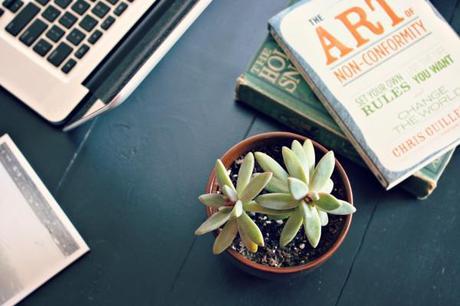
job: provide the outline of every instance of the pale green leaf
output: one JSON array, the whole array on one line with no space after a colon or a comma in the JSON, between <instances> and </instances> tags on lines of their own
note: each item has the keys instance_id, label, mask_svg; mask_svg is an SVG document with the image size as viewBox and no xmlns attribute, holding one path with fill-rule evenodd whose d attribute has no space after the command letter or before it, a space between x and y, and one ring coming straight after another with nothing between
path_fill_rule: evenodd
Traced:
<instances>
[{"instance_id":1,"label":"pale green leaf","mask_svg":"<svg viewBox=\"0 0 460 306\"><path fill-rule=\"evenodd\" d=\"M320 193L315 192L311 192L310 191L309 196L312 200L313 201L318 201L320 199L319 194Z\"/></svg>"},{"instance_id":2,"label":"pale green leaf","mask_svg":"<svg viewBox=\"0 0 460 306\"><path fill-rule=\"evenodd\" d=\"M316 160L315 159L315 151L314 146L311 140L309 139L308 139L304 142L303 147L307 157L309 168L310 177L313 173L314 169Z\"/></svg>"},{"instance_id":3,"label":"pale green leaf","mask_svg":"<svg viewBox=\"0 0 460 306\"><path fill-rule=\"evenodd\" d=\"M239 219L238 217L238 223L240 230L241 231L245 234L246 234L249 239L259 246L264 246L264 241L263 236L260 230L253 220L244 212L243 213Z\"/></svg>"},{"instance_id":4,"label":"pale green leaf","mask_svg":"<svg viewBox=\"0 0 460 306\"><path fill-rule=\"evenodd\" d=\"M252 153L248 153L245 157L242 164L241 165L238 174L237 185L236 187L238 195L241 195L242 191L245 189L249 182L252 176L254 167L254 156Z\"/></svg>"},{"instance_id":5,"label":"pale green leaf","mask_svg":"<svg viewBox=\"0 0 460 306\"><path fill-rule=\"evenodd\" d=\"M321 236L321 220L317 208L305 203L303 203L300 205L303 216L304 229L308 240L314 249L318 246Z\"/></svg>"},{"instance_id":6,"label":"pale green leaf","mask_svg":"<svg viewBox=\"0 0 460 306\"><path fill-rule=\"evenodd\" d=\"M238 230L241 240L248 250L253 253L256 253L258 249L258 245L251 240L248 235L242 228L240 218L238 220L237 218L238 226Z\"/></svg>"},{"instance_id":7,"label":"pale green leaf","mask_svg":"<svg viewBox=\"0 0 460 306\"><path fill-rule=\"evenodd\" d=\"M303 218L303 217L299 210L297 209L291 216L287 221L284 227L283 228L280 238L280 244L283 248L284 247L288 244L294 239L300 228L302 224Z\"/></svg>"},{"instance_id":8,"label":"pale green leaf","mask_svg":"<svg viewBox=\"0 0 460 306\"><path fill-rule=\"evenodd\" d=\"M218 159L216 162L215 169L217 181L220 187L222 188L226 185L236 191L235 187L234 187L232 182L228 174L227 170L221 161L221 160Z\"/></svg>"},{"instance_id":9,"label":"pale green leaf","mask_svg":"<svg viewBox=\"0 0 460 306\"><path fill-rule=\"evenodd\" d=\"M235 238L238 231L237 221L235 220L231 220L226 223L226 224L215 240L213 247L213 253L217 255L221 253L231 246L232 243Z\"/></svg>"},{"instance_id":10,"label":"pale green leaf","mask_svg":"<svg viewBox=\"0 0 460 306\"><path fill-rule=\"evenodd\" d=\"M285 165L291 177L293 177L297 178L306 183L308 182L308 179L300 161L293 151L286 147L282 147L282 153Z\"/></svg>"},{"instance_id":11,"label":"pale green leaf","mask_svg":"<svg viewBox=\"0 0 460 306\"><path fill-rule=\"evenodd\" d=\"M272 173L268 172L260 174L259 174L255 176L251 179L249 183L246 187L242 192L240 198L241 201L245 202L253 200L266 186L272 177Z\"/></svg>"},{"instance_id":12,"label":"pale green leaf","mask_svg":"<svg viewBox=\"0 0 460 306\"><path fill-rule=\"evenodd\" d=\"M215 230L224 224L229 220L231 213L231 209L225 209L225 208L217 212L211 216L195 231L195 235L202 235L211 231Z\"/></svg>"},{"instance_id":13,"label":"pale green leaf","mask_svg":"<svg viewBox=\"0 0 460 306\"><path fill-rule=\"evenodd\" d=\"M274 193L289 193L289 188L287 182L288 181L278 179L278 178L273 176L265 188L267 190Z\"/></svg>"},{"instance_id":14,"label":"pale green leaf","mask_svg":"<svg viewBox=\"0 0 460 306\"><path fill-rule=\"evenodd\" d=\"M287 210L298 207L298 201L293 198L291 194L278 193L274 193L272 194L268 194L260 195L260 196L256 198L256 202L262 206L269 209L280 210Z\"/></svg>"},{"instance_id":15,"label":"pale green leaf","mask_svg":"<svg viewBox=\"0 0 460 306\"><path fill-rule=\"evenodd\" d=\"M333 151L329 151L328 153L324 155L322 159L319 162L314 171L310 185L310 189L313 191L320 191L330 178L334 170L335 164L335 159Z\"/></svg>"},{"instance_id":16,"label":"pale green leaf","mask_svg":"<svg viewBox=\"0 0 460 306\"><path fill-rule=\"evenodd\" d=\"M294 199L299 200L305 198L308 193L309 189L308 190L308 185L306 184L302 181L298 179L292 177L288 179L288 183L290 192Z\"/></svg>"},{"instance_id":17,"label":"pale green leaf","mask_svg":"<svg viewBox=\"0 0 460 306\"><path fill-rule=\"evenodd\" d=\"M328 179L325 185L321 188L320 188L319 192L328 193L332 193L334 186L334 184L332 180L330 179Z\"/></svg>"},{"instance_id":18,"label":"pale green leaf","mask_svg":"<svg viewBox=\"0 0 460 306\"><path fill-rule=\"evenodd\" d=\"M204 194L199 197L200 202L205 205L209 207L212 207L217 208L223 206L224 206L228 203L227 202L223 195L214 193L210 193L212 194Z\"/></svg>"},{"instance_id":19,"label":"pale green leaf","mask_svg":"<svg viewBox=\"0 0 460 306\"><path fill-rule=\"evenodd\" d=\"M293 151L298 158L302 165L306 176L309 180L309 176L310 168L308 158L304 149L298 140L294 140L291 146L292 151ZM308 180L306 183L308 184Z\"/></svg>"},{"instance_id":20,"label":"pale green leaf","mask_svg":"<svg viewBox=\"0 0 460 306\"><path fill-rule=\"evenodd\" d=\"M273 176L283 181L287 181L288 175L288 174L281 165L277 162L271 157L264 153L260 152L256 152L255 157L258 163L264 171L273 173Z\"/></svg>"},{"instance_id":21,"label":"pale green leaf","mask_svg":"<svg viewBox=\"0 0 460 306\"><path fill-rule=\"evenodd\" d=\"M349 203L345 201L339 200L339 201L341 204L342 205L338 208L334 210L329 211L328 213L335 215L345 215L354 214L352 213L356 212L356 208L352 205Z\"/></svg>"},{"instance_id":22,"label":"pale green leaf","mask_svg":"<svg viewBox=\"0 0 460 306\"><path fill-rule=\"evenodd\" d=\"M248 212L264 214L270 217L280 217L284 219L286 217L293 213L293 210L275 210L266 208L254 201L253 201L244 205L244 211Z\"/></svg>"},{"instance_id":23,"label":"pale green leaf","mask_svg":"<svg viewBox=\"0 0 460 306\"><path fill-rule=\"evenodd\" d=\"M231 214L231 218L238 218L242 215L243 211L243 206L242 202L238 200L235 204L232 210Z\"/></svg>"},{"instance_id":24,"label":"pale green leaf","mask_svg":"<svg viewBox=\"0 0 460 306\"><path fill-rule=\"evenodd\" d=\"M342 205L341 204L338 199L336 199L333 195L325 193L319 193L319 199L312 202L322 210L327 212L332 211L340 207Z\"/></svg>"},{"instance_id":25,"label":"pale green leaf","mask_svg":"<svg viewBox=\"0 0 460 306\"><path fill-rule=\"evenodd\" d=\"M326 226L328 224L329 220L328 214L325 212L318 209L318 212L321 220L321 224L322 226Z\"/></svg>"},{"instance_id":26,"label":"pale green leaf","mask_svg":"<svg viewBox=\"0 0 460 306\"><path fill-rule=\"evenodd\" d=\"M236 202L238 198L236 191L227 185L224 185L222 189L222 191L232 203Z\"/></svg>"}]
</instances>

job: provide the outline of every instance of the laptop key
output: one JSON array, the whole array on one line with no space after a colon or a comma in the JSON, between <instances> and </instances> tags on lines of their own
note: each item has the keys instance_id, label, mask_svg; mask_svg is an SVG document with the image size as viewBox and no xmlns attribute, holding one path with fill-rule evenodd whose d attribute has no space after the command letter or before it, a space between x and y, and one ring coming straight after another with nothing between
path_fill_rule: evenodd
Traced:
<instances>
[{"instance_id":1,"label":"laptop key","mask_svg":"<svg viewBox=\"0 0 460 306\"><path fill-rule=\"evenodd\" d=\"M52 46L50 43L43 39L40 39L37 44L33 47L33 50L38 54L43 57L44 56L51 50Z\"/></svg>"},{"instance_id":2,"label":"laptop key","mask_svg":"<svg viewBox=\"0 0 460 306\"><path fill-rule=\"evenodd\" d=\"M54 42L60 41L58 40L63 36L65 32L59 27L55 25L53 25L49 31L46 34L47 37Z\"/></svg>"},{"instance_id":3,"label":"laptop key","mask_svg":"<svg viewBox=\"0 0 460 306\"><path fill-rule=\"evenodd\" d=\"M5 28L7 32L14 36L17 36L32 20L39 12L41 10L36 5L31 2L29 2L16 16Z\"/></svg>"},{"instance_id":4,"label":"laptop key","mask_svg":"<svg viewBox=\"0 0 460 306\"><path fill-rule=\"evenodd\" d=\"M69 35L67 35L66 39L74 45L77 46L81 43L81 41L85 39L86 35L82 32L76 28L72 30Z\"/></svg>"},{"instance_id":5,"label":"laptop key","mask_svg":"<svg viewBox=\"0 0 460 306\"><path fill-rule=\"evenodd\" d=\"M64 65L61 70L65 73L67 74L68 73L74 68L77 62L75 60L71 59L69 59Z\"/></svg>"},{"instance_id":6,"label":"laptop key","mask_svg":"<svg viewBox=\"0 0 460 306\"><path fill-rule=\"evenodd\" d=\"M75 57L77 57L79 59L83 58L84 55L89 51L90 47L88 45L84 44L75 52Z\"/></svg>"},{"instance_id":7,"label":"laptop key","mask_svg":"<svg viewBox=\"0 0 460 306\"><path fill-rule=\"evenodd\" d=\"M11 6L15 1L16 0L4 0L2 3L3 7L7 8Z\"/></svg>"},{"instance_id":8,"label":"laptop key","mask_svg":"<svg viewBox=\"0 0 460 306\"><path fill-rule=\"evenodd\" d=\"M64 9L68 7L72 1L73 0L55 0L55 3L59 6Z\"/></svg>"},{"instance_id":9,"label":"laptop key","mask_svg":"<svg viewBox=\"0 0 460 306\"><path fill-rule=\"evenodd\" d=\"M97 24L98 22L98 21L89 15L87 15L80 21L79 26L82 27L85 31L90 32L91 32Z\"/></svg>"},{"instance_id":10,"label":"laptop key","mask_svg":"<svg viewBox=\"0 0 460 306\"><path fill-rule=\"evenodd\" d=\"M50 63L57 67L59 67L66 58L72 53L73 49L67 44L63 42L61 42L58 47L53 50L47 59Z\"/></svg>"},{"instance_id":11,"label":"laptop key","mask_svg":"<svg viewBox=\"0 0 460 306\"><path fill-rule=\"evenodd\" d=\"M47 29L48 25L40 19L36 19L23 33L19 38L21 42L28 46L31 46L46 29Z\"/></svg>"},{"instance_id":12,"label":"laptop key","mask_svg":"<svg viewBox=\"0 0 460 306\"><path fill-rule=\"evenodd\" d=\"M50 22L52 22L56 20L59 16L61 13L62 12L52 5L49 5L42 14L43 17Z\"/></svg>"},{"instance_id":13,"label":"laptop key","mask_svg":"<svg viewBox=\"0 0 460 306\"><path fill-rule=\"evenodd\" d=\"M108 16L103 22L101 25L101 28L105 30L107 30L111 27L115 20L115 18L111 16Z\"/></svg>"},{"instance_id":14,"label":"laptop key","mask_svg":"<svg viewBox=\"0 0 460 306\"><path fill-rule=\"evenodd\" d=\"M118 3L117 2L120 0L107 0L110 4L114 5Z\"/></svg>"},{"instance_id":15,"label":"laptop key","mask_svg":"<svg viewBox=\"0 0 460 306\"><path fill-rule=\"evenodd\" d=\"M5 12L4 9L0 8L0 18L4 13Z\"/></svg>"},{"instance_id":16,"label":"laptop key","mask_svg":"<svg viewBox=\"0 0 460 306\"><path fill-rule=\"evenodd\" d=\"M88 38L88 42L92 44L94 44L99 40L103 33L101 31L97 30L95 31L94 31L92 35Z\"/></svg>"},{"instance_id":17,"label":"laptop key","mask_svg":"<svg viewBox=\"0 0 460 306\"><path fill-rule=\"evenodd\" d=\"M110 10L110 9L111 8L102 2L100 1L96 4L97 5L93 7L92 12L94 14L98 17L100 18L104 18Z\"/></svg>"},{"instance_id":18,"label":"laptop key","mask_svg":"<svg viewBox=\"0 0 460 306\"><path fill-rule=\"evenodd\" d=\"M13 13L16 13L23 5L24 4L23 1L19 0L4 0L3 2L3 6Z\"/></svg>"},{"instance_id":19,"label":"laptop key","mask_svg":"<svg viewBox=\"0 0 460 306\"><path fill-rule=\"evenodd\" d=\"M37 2L43 6L44 6L51 0L36 0L36 2Z\"/></svg>"},{"instance_id":20,"label":"laptop key","mask_svg":"<svg viewBox=\"0 0 460 306\"><path fill-rule=\"evenodd\" d=\"M72 5L71 9L76 13L80 15L82 15L87 11L90 6L91 5L82 0L78 0L77 2Z\"/></svg>"},{"instance_id":21,"label":"laptop key","mask_svg":"<svg viewBox=\"0 0 460 306\"><path fill-rule=\"evenodd\" d=\"M126 9L128 5L125 3L123 2L121 3L115 8L114 13L115 15L120 16Z\"/></svg>"},{"instance_id":22,"label":"laptop key","mask_svg":"<svg viewBox=\"0 0 460 306\"><path fill-rule=\"evenodd\" d=\"M76 17L72 14L68 12L67 12L59 19L59 23L68 29L69 29L74 25L77 20L77 17Z\"/></svg>"}]
</instances>

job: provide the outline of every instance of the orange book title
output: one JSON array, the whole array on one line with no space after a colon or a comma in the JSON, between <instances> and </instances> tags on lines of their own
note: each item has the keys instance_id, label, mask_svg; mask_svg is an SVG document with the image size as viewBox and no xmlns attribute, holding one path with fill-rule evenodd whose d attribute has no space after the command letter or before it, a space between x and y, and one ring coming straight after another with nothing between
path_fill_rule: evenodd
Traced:
<instances>
[{"instance_id":1,"label":"orange book title","mask_svg":"<svg viewBox=\"0 0 460 306\"><path fill-rule=\"evenodd\" d=\"M406 19L402 16L397 14L386 0L365 0L363 7L357 6L352 7L341 13L335 17L348 31L353 37L355 41L355 46L348 45L343 42L337 37L322 26L317 26L316 31L326 57L326 65L330 65L336 62L337 60L346 56L355 50L369 43L371 39L362 34L362 29L366 29L378 36L384 35L390 28L385 28L381 21L373 22L369 19L372 13L378 10L382 10L391 22L391 29L397 26ZM332 50L338 50L340 55L338 57L332 54Z\"/></svg>"}]
</instances>

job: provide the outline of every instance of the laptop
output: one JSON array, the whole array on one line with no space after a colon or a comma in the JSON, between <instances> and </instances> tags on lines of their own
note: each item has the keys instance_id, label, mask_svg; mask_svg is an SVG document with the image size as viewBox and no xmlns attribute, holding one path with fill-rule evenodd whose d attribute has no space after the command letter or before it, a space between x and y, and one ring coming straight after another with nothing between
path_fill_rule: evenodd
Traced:
<instances>
[{"instance_id":1,"label":"laptop","mask_svg":"<svg viewBox=\"0 0 460 306\"><path fill-rule=\"evenodd\" d=\"M74 128L103 113L121 104L149 73L186 30L213 0L0 0L0 85L46 120L67 130Z\"/></svg>"}]
</instances>

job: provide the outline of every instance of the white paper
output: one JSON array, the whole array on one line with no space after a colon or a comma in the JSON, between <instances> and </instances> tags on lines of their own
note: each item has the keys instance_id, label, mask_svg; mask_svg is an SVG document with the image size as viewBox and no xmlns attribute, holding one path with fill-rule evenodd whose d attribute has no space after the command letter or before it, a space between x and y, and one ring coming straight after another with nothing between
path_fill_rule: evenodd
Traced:
<instances>
[{"instance_id":1,"label":"white paper","mask_svg":"<svg viewBox=\"0 0 460 306\"><path fill-rule=\"evenodd\" d=\"M0 306L14 305L82 255L89 251L88 247L34 171L9 137L6 135L0 138Z\"/></svg>"}]
</instances>

